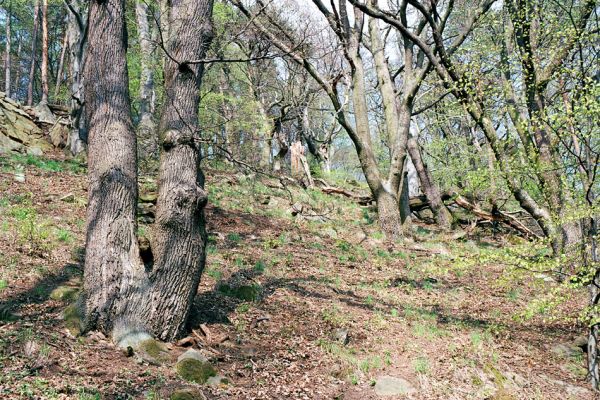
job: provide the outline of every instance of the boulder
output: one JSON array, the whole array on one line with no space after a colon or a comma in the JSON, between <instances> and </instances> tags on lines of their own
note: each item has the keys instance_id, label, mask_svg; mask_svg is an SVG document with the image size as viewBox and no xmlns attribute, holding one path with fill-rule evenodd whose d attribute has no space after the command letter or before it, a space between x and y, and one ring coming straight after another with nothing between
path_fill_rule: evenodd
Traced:
<instances>
[{"instance_id":1,"label":"boulder","mask_svg":"<svg viewBox=\"0 0 600 400\"><path fill-rule=\"evenodd\" d=\"M205 384L209 378L217 375L215 370L210 363L201 361L193 358L185 358L180 361L178 361L175 367L176 371L181 378L188 381L200 384Z\"/></svg>"}]
</instances>

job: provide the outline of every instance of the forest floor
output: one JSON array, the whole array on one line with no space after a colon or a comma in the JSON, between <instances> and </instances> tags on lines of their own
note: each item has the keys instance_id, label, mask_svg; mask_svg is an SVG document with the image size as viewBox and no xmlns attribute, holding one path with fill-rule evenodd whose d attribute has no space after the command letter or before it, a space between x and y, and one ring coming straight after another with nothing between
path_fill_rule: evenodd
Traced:
<instances>
[{"instance_id":1,"label":"forest floor","mask_svg":"<svg viewBox=\"0 0 600 400\"><path fill-rule=\"evenodd\" d=\"M540 399L594 399L586 381L584 353L573 344L584 329L576 323L528 312L531 300L552 290L556 284L549 275L506 274L508 268L493 255L523 243L517 238L476 230L469 235L437 232L429 225L417 225L409 239L396 243L386 243L376 229L373 212L346 199L297 188L273 189L277 182L209 168L206 173L209 191L207 263L192 314L190 339L186 341L209 355L219 374L227 377L229 384L196 386L209 399ZM96 333L75 337L65 328L62 313L74 296L65 288L79 289L82 273L81 256L85 235L86 177L83 167L56 154L45 159L28 156L0 157L0 376L0 399L166 399L169 389L193 385L180 380L171 365L148 365L122 353L103 336ZM408 395L381 397L386 377L402 378ZM585 298L583 293L561 305L561 312L574 314ZM142 179L141 194L153 189L153 181ZM302 213L292 217L291 204L304 205ZM172 344L168 347L175 356L187 349ZM139 234L148 235L149 229L141 225Z\"/></svg>"}]
</instances>

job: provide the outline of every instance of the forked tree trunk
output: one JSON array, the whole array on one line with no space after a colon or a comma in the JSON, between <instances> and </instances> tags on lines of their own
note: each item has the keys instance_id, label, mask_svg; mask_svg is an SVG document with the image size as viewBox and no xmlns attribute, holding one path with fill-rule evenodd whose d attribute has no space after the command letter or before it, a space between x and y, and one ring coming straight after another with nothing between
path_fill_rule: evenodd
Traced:
<instances>
[{"instance_id":1,"label":"forked tree trunk","mask_svg":"<svg viewBox=\"0 0 600 400\"><path fill-rule=\"evenodd\" d=\"M136 138L132 124L128 89L124 13L124 0L94 0L90 6L88 58L86 64L86 102L90 124L89 161L90 186L84 293L85 297L87 329L99 329L113 336L114 341L133 332L147 332L160 339L170 340L183 333L204 265L206 236L203 211L207 197L202 187L202 176L199 167L200 146L197 114L203 68L201 64L189 64L184 61L204 58L212 33L211 14L213 0L171 0L169 7L169 30L166 47L172 59L165 60L165 98L160 123L162 150L156 221L153 231L152 249L155 259L141 262L136 234L137 177L136 172Z\"/></svg>"},{"instance_id":2,"label":"forked tree trunk","mask_svg":"<svg viewBox=\"0 0 600 400\"><path fill-rule=\"evenodd\" d=\"M35 71L37 51L37 36L39 21L39 0L35 0L34 9L33 27L32 38L31 60L29 73L29 77L27 97L27 105L30 106L33 104L33 98L35 75Z\"/></svg>"},{"instance_id":3,"label":"forked tree trunk","mask_svg":"<svg viewBox=\"0 0 600 400\"><path fill-rule=\"evenodd\" d=\"M136 233L137 185L136 138L131 119L126 53L125 0L91 0L89 7L89 31L88 60L84 73L86 77L85 98L89 131L88 174L89 178L86 249L84 280L85 320L87 329L97 329L110 334L116 325L129 325L137 323L129 315L135 304L129 302L130 298L144 290L145 272L139 257L139 249Z\"/></svg>"}]
</instances>

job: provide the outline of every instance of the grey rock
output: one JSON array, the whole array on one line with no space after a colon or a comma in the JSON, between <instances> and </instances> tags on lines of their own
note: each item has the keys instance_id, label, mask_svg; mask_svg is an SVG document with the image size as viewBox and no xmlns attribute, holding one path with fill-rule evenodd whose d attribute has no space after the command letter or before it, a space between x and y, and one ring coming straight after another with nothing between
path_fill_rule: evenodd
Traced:
<instances>
[{"instance_id":1,"label":"grey rock","mask_svg":"<svg viewBox=\"0 0 600 400\"><path fill-rule=\"evenodd\" d=\"M43 151L40 147L34 146L32 147L31 147L27 150L27 154L37 156L41 156L43 155Z\"/></svg>"},{"instance_id":2,"label":"grey rock","mask_svg":"<svg viewBox=\"0 0 600 400\"><path fill-rule=\"evenodd\" d=\"M206 381L206 385L213 386L229 385L229 381L226 377L219 375L211 377Z\"/></svg>"},{"instance_id":3,"label":"grey rock","mask_svg":"<svg viewBox=\"0 0 600 400\"><path fill-rule=\"evenodd\" d=\"M25 180L25 176L24 172L20 171L18 171L14 173L14 180L17 182L24 183L26 179Z\"/></svg>"},{"instance_id":4,"label":"grey rock","mask_svg":"<svg viewBox=\"0 0 600 400\"><path fill-rule=\"evenodd\" d=\"M333 340L339 342L344 345L348 344L349 342L349 333L347 329L341 328L339 328L334 330L332 336Z\"/></svg>"},{"instance_id":5,"label":"grey rock","mask_svg":"<svg viewBox=\"0 0 600 400\"><path fill-rule=\"evenodd\" d=\"M376 379L375 390L376 394L380 396L394 396L407 394L411 394L416 392L416 388L412 384L406 380L402 378L389 376L381 376Z\"/></svg>"},{"instance_id":6,"label":"grey rock","mask_svg":"<svg viewBox=\"0 0 600 400\"><path fill-rule=\"evenodd\" d=\"M205 363L209 361L207 357L203 355L200 351L193 349L188 349L187 351L183 353L178 357L177 362L179 362L184 359L194 359Z\"/></svg>"}]
</instances>

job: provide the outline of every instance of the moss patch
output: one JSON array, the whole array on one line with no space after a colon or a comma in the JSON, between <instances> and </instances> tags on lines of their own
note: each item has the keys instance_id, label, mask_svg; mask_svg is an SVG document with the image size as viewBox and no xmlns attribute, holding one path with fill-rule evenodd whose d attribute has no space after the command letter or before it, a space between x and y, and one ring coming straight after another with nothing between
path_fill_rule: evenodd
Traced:
<instances>
[{"instance_id":1,"label":"moss patch","mask_svg":"<svg viewBox=\"0 0 600 400\"><path fill-rule=\"evenodd\" d=\"M210 363L204 362L191 358L187 358L180 361L176 365L176 370L179 375L185 380L201 384L204 384L211 377L217 375L215 370Z\"/></svg>"},{"instance_id":2,"label":"moss patch","mask_svg":"<svg viewBox=\"0 0 600 400\"><path fill-rule=\"evenodd\" d=\"M183 389L173 392L169 398L171 400L203 400L206 398L199 391L192 389Z\"/></svg>"},{"instance_id":3,"label":"moss patch","mask_svg":"<svg viewBox=\"0 0 600 400\"><path fill-rule=\"evenodd\" d=\"M165 362L169 361L169 354L168 350L164 344L154 339L147 339L139 343L137 350L142 358L148 362L152 364L159 365Z\"/></svg>"},{"instance_id":4,"label":"moss patch","mask_svg":"<svg viewBox=\"0 0 600 400\"><path fill-rule=\"evenodd\" d=\"M244 285L235 287L225 284L221 284L218 288L219 291L227 296L236 298L240 300L247 301L254 301L258 300L260 295L261 289L259 285Z\"/></svg>"},{"instance_id":5,"label":"moss patch","mask_svg":"<svg viewBox=\"0 0 600 400\"><path fill-rule=\"evenodd\" d=\"M80 291L78 287L68 286L59 286L53 290L49 295L50 299L60 301L75 301L79 295Z\"/></svg>"},{"instance_id":6,"label":"moss patch","mask_svg":"<svg viewBox=\"0 0 600 400\"><path fill-rule=\"evenodd\" d=\"M71 334L75 336L79 336L83 329L83 316L77 304L70 304L63 312L64 322L66 328Z\"/></svg>"}]
</instances>

